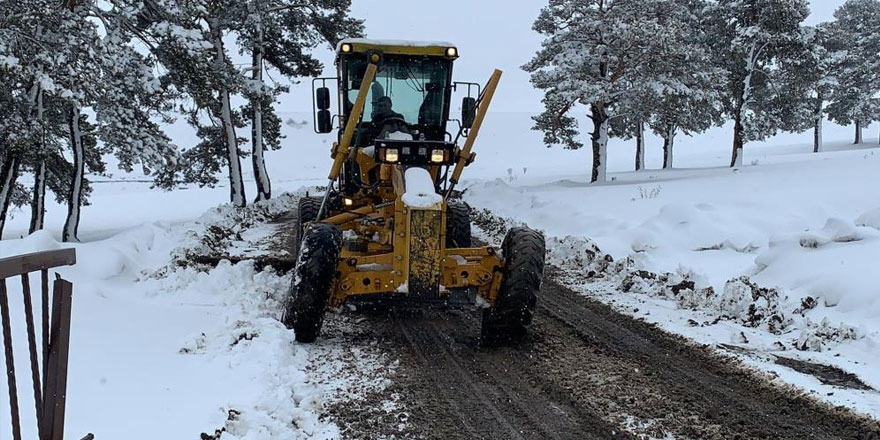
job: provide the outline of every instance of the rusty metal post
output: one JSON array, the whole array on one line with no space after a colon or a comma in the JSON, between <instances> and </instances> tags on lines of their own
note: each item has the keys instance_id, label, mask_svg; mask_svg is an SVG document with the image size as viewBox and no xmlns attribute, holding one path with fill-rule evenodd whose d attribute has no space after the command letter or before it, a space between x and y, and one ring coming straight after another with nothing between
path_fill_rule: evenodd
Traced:
<instances>
[{"instance_id":1,"label":"rusty metal post","mask_svg":"<svg viewBox=\"0 0 880 440\"><path fill-rule=\"evenodd\" d=\"M6 280L0 278L0 319L2 319L3 341L8 385L12 428L14 440L21 440L20 418L19 413L17 391L15 378L13 350L9 308L7 295Z\"/></svg>"},{"instance_id":2,"label":"rusty metal post","mask_svg":"<svg viewBox=\"0 0 880 440\"><path fill-rule=\"evenodd\" d=\"M38 429L42 418L42 404L41 381L35 331L31 291L30 286L29 274L25 273L21 276L26 325L27 331L33 387L34 399Z\"/></svg>"},{"instance_id":3,"label":"rusty metal post","mask_svg":"<svg viewBox=\"0 0 880 440\"><path fill-rule=\"evenodd\" d=\"M54 282L49 357L46 377L48 381L43 385L46 391L42 410L43 418L40 428L41 440L63 440L66 396L67 374L70 336L72 289L72 283L58 277Z\"/></svg>"},{"instance_id":4,"label":"rusty metal post","mask_svg":"<svg viewBox=\"0 0 880 440\"><path fill-rule=\"evenodd\" d=\"M42 298L41 296L42 319L41 323L42 329L42 346L43 350L42 365L42 383L46 384L46 378L48 358L50 337L49 332L50 323L49 306L50 302L49 295L49 274L48 269L41 269L41 288Z\"/></svg>"}]
</instances>

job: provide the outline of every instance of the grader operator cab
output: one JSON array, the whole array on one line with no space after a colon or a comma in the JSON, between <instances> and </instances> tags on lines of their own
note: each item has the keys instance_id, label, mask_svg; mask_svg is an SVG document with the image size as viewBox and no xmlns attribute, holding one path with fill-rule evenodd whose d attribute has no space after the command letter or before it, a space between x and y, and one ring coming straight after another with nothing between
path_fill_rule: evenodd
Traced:
<instances>
[{"instance_id":1,"label":"grader operator cab","mask_svg":"<svg viewBox=\"0 0 880 440\"><path fill-rule=\"evenodd\" d=\"M285 302L283 323L294 330L298 342L314 342L320 331L325 310L347 304L382 301L404 304L478 305L482 307L482 336L484 343L495 344L521 338L530 322L543 276L545 245L543 235L525 227L510 229L499 251L491 246L473 247L469 206L451 196L464 168L474 160L473 145L502 74L496 70L485 87L472 83L453 83L452 66L459 55L456 46L446 43L412 43L349 39L338 44L336 63L338 77L314 79L316 116L315 128L318 133L332 133L334 120L338 120L338 139L331 150L332 166L324 196L300 198L297 215L295 275ZM455 89L463 92L460 120L450 120L450 103ZM338 118L332 118L329 82L338 88ZM455 136L447 128L457 126Z\"/></svg>"}]
</instances>

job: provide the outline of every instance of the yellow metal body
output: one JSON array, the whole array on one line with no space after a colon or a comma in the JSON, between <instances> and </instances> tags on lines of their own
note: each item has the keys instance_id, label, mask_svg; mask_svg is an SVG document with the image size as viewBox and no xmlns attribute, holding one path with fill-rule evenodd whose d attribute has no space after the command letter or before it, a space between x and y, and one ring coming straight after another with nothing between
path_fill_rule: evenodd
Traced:
<instances>
[{"instance_id":1,"label":"yellow metal body","mask_svg":"<svg viewBox=\"0 0 880 440\"><path fill-rule=\"evenodd\" d=\"M368 237L365 248L354 250L349 246L344 247L340 256L337 281L331 295L329 307L338 307L350 297L375 294L391 294L402 297L430 299L443 298L454 289L475 287L475 293L485 304L494 305L500 285L503 261L493 247L459 248L446 248L445 201L428 208L415 208L407 206L402 199L404 187L393 182L404 183L402 179L392 179L392 186L399 196L392 202L379 205L369 205L328 217L324 222L339 225L349 237ZM398 166L391 173L402 174Z\"/></svg>"},{"instance_id":2,"label":"yellow metal body","mask_svg":"<svg viewBox=\"0 0 880 440\"><path fill-rule=\"evenodd\" d=\"M386 54L401 55L424 56L434 56L452 58L458 58L457 48L448 44L441 44L431 45L395 44L392 42L386 42L362 40L355 39L343 41L340 45L340 53L365 53L373 51ZM451 57L447 56L447 50L451 48L455 48L455 55ZM350 47L348 52L343 51L341 46L346 44Z\"/></svg>"},{"instance_id":3,"label":"yellow metal body","mask_svg":"<svg viewBox=\"0 0 880 440\"><path fill-rule=\"evenodd\" d=\"M465 142L464 146L461 150L450 181L453 185L458 183L464 167L475 159L475 155L472 151L473 145L478 135L492 99L502 74L500 70L496 69L493 73L487 86L484 97L481 101L475 116L473 125Z\"/></svg>"},{"instance_id":4,"label":"yellow metal body","mask_svg":"<svg viewBox=\"0 0 880 440\"><path fill-rule=\"evenodd\" d=\"M330 209L320 221L339 226L345 238L328 306L335 309L351 298L375 296L430 300L443 299L456 290L467 289L473 299L492 306L496 303L504 261L493 247L446 248L446 200L442 199L432 206L411 207L405 203L406 184L402 165L379 164L369 155L360 150L350 153L351 138L364 109L366 96L377 69L376 64L370 63L339 145L334 144L332 155L334 161L329 178L337 179L344 161L353 157L365 180L369 171L377 171L378 185L371 185L369 191L360 191L343 210ZM472 158L471 149L502 72L496 70L492 76L476 114L475 123L463 149L456 148L457 160L453 176L456 180ZM449 46L427 46L385 45L359 42L347 43L351 53L374 51L415 56L448 56ZM426 167L435 183L440 175L440 166Z\"/></svg>"},{"instance_id":5,"label":"yellow metal body","mask_svg":"<svg viewBox=\"0 0 880 440\"><path fill-rule=\"evenodd\" d=\"M362 86L357 96L355 104L342 137L338 144L334 144L331 156L334 161L329 177L331 181L338 177L344 161L348 156L351 143L357 124L361 117L370 87ZM377 71L377 65L374 63L370 63L367 68L363 83L366 85L371 84Z\"/></svg>"}]
</instances>

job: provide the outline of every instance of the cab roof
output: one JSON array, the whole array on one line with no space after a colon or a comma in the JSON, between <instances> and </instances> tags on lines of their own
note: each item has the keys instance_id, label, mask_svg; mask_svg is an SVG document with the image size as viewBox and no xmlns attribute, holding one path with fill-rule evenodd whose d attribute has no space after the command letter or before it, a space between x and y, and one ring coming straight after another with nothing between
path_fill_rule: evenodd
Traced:
<instances>
[{"instance_id":1,"label":"cab roof","mask_svg":"<svg viewBox=\"0 0 880 440\"><path fill-rule=\"evenodd\" d=\"M447 49L452 48L456 48L457 55L457 46L453 43L441 41L419 41L397 40L378 40L358 38L349 38L341 41L337 44L336 49L337 55L342 54L342 49L343 45L348 44L352 46L351 53L362 53L370 51L380 51L384 53L407 55L425 55L446 56Z\"/></svg>"}]
</instances>

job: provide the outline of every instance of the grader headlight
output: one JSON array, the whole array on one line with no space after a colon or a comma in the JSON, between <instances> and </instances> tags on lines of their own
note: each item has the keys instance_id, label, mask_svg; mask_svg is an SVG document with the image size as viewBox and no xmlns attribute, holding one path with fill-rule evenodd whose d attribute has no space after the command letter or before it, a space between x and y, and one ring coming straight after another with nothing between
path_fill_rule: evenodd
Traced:
<instances>
[{"instance_id":1,"label":"grader headlight","mask_svg":"<svg viewBox=\"0 0 880 440\"><path fill-rule=\"evenodd\" d=\"M458 57L458 53L457 48L453 47L448 47L446 50L446 56L450 58L454 58Z\"/></svg>"},{"instance_id":2,"label":"grader headlight","mask_svg":"<svg viewBox=\"0 0 880 440\"><path fill-rule=\"evenodd\" d=\"M390 162L397 162L399 159L399 154L398 149L394 148L389 148L385 150L385 161Z\"/></svg>"},{"instance_id":3,"label":"grader headlight","mask_svg":"<svg viewBox=\"0 0 880 440\"><path fill-rule=\"evenodd\" d=\"M440 149L433 149L431 155L431 162L434 163L440 163L444 162L445 158L444 150Z\"/></svg>"}]
</instances>

